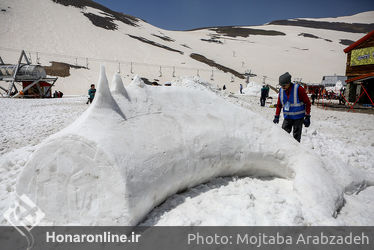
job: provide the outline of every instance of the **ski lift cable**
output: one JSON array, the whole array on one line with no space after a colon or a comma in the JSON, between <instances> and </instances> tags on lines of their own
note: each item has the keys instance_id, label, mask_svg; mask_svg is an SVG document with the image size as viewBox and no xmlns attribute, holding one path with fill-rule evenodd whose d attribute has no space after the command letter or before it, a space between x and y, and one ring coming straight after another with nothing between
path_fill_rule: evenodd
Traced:
<instances>
[{"instance_id":1,"label":"ski lift cable","mask_svg":"<svg viewBox=\"0 0 374 250\"><path fill-rule=\"evenodd\" d=\"M127 65L131 67L131 73L133 73L133 69L135 66L156 67L160 66L160 64L156 64L141 62L118 60L91 57L83 56L77 56L62 54L28 50L31 59L31 53L35 53L37 56L37 60L40 64L40 59L42 56L47 57L54 57L68 59L75 60L75 64L77 64L78 60L85 62L87 69L88 67L89 61L92 62L117 64L119 63L123 65ZM165 69L169 69L174 71L179 70L184 71L189 70L187 71L212 72L219 74L227 74L222 72L218 69L206 68L186 67L173 65L161 65ZM20 49L8 48L4 47L0 47L0 50L11 52L15 52L19 53Z\"/></svg>"}]
</instances>

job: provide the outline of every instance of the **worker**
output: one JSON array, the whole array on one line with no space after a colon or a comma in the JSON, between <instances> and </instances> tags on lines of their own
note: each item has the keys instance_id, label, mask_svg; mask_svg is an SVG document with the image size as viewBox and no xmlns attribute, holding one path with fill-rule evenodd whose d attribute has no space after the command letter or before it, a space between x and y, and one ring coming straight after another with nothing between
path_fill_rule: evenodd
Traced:
<instances>
[{"instance_id":1,"label":"worker","mask_svg":"<svg viewBox=\"0 0 374 250\"><path fill-rule=\"evenodd\" d=\"M293 84L291 81L291 75L287 72L279 77L279 83L281 88L279 92L276 113L273 121L275 124L279 123L279 118L281 110L283 107L284 122L283 120L282 128L289 133L293 130L293 136L299 143L301 139L302 129L303 123L306 127L310 127L310 118L311 104L309 99L304 88L297 84Z\"/></svg>"}]
</instances>

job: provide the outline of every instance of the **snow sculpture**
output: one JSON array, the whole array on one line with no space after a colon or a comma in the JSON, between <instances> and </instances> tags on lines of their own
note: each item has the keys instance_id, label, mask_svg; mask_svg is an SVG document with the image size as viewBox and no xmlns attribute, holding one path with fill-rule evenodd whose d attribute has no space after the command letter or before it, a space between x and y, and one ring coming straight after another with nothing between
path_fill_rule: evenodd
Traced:
<instances>
[{"instance_id":1,"label":"snow sculpture","mask_svg":"<svg viewBox=\"0 0 374 250\"><path fill-rule=\"evenodd\" d=\"M292 179L295 191L299 194L305 216L314 221L323 221L326 225L343 201L342 195L343 191L325 171L323 162L315 155L307 151L289 135L281 129L250 111L237 106L207 90L182 87L160 87L146 86L139 77L135 77L131 84L125 89L119 75L114 76L111 91L104 70L102 66L98 86L97 94L92 105L73 124L44 141L31 157L17 182L16 193L28 195L46 214L47 224L64 225L135 225L144 218L147 213L169 196L181 190L207 181L215 177L234 175L269 176Z\"/></svg>"}]
</instances>

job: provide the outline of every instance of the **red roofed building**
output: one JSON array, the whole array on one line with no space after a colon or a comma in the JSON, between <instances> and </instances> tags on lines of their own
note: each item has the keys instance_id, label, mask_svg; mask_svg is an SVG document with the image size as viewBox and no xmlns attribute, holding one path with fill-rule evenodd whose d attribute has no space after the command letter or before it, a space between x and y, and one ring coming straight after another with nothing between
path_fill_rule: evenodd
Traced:
<instances>
[{"instance_id":1,"label":"red roofed building","mask_svg":"<svg viewBox=\"0 0 374 250\"><path fill-rule=\"evenodd\" d=\"M346 94L349 102L355 102L358 97L361 96L358 102L368 104L372 103L374 100L374 31L372 31L352 44L348 47L344 49L344 52L347 53L346 74L347 78L346 82L348 83Z\"/></svg>"}]
</instances>

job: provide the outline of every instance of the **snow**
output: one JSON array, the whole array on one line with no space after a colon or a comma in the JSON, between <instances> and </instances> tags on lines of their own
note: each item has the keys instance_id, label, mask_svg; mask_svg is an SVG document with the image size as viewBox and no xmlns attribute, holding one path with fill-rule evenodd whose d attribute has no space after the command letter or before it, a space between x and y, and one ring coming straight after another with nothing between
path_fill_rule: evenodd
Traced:
<instances>
[{"instance_id":1,"label":"snow","mask_svg":"<svg viewBox=\"0 0 374 250\"><path fill-rule=\"evenodd\" d=\"M227 177L225 178L218 178L208 183L200 185L191 189L184 193L175 195L159 207L153 210L148 216L148 218L140 225L145 226L159 225L166 226L185 225L196 226L218 226L227 225L246 226L251 225L255 226L296 225L305 225L304 219L302 215L301 205L293 191L292 181L277 178L271 179Z\"/></svg>"},{"instance_id":2,"label":"snow","mask_svg":"<svg viewBox=\"0 0 374 250\"><path fill-rule=\"evenodd\" d=\"M338 95L340 94L340 90L343 88L343 84L340 80L336 82L334 87L326 87L326 90L330 92L333 92Z\"/></svg>"},{"instance_id":3,"label":"snow","mask_svg":"<svg viewBox=\"0 0 374 250\"><path fill-rule=\"evenodd\" d=\"M282 179L269 180L265 182L259 179L249 177L241 178L235 178L218 179L206 184L198 186L184 193L174 195L149 215L142 225L253 225L326 225L326 222L312 222L305 220L298 201L294 197L291 190L287 188L288 183L280 186ZM372 126L373 116L371 115L326 110L312 106L312 126L303 129L302 144L322 157L323 161L329 164L328 172L339 182L346 181L347 176L337 176L338 170L342 168L352 168L354 172L360 169L369 176L373 176L374 170L374 144L372 140L374 133ZM372 226L374 222L371 210L374 201L373 188L368 184L367 188L360 192L347 192L344 196L346 203L335 221L336 225L352 225L359 226L368 225ZM237 95L230 100L261 115L268 120L272 120L275 110L273 109L260 107L259 98L245 95ZM374 177L370 177L371 183Z\"/></svg>"},{"instance_id":4,"label":"snow","mask_svg":"<svg viewBox=\"0 0 374 250\"><path fill-rule=\"evenodd\" d=\"M0 98L0 122L2 129L0 133L1 148L0 155L0 190L0 213L2 214L8 209L14 198L15 184L18 176L26 163L41 141L65 127L78 118L86 108L86 97L76 97L74 98L42 99L25 99L21 100L17 99L8 99ZM1 217L1 224L5 223Z\"/></svg>"},{"instance_id":5,"label":"snow","mask_svg":"<svg viewBox=\"0 0 374 250\"><path fill-rule=\"evenodd\" d=\"M82 102L82 98L68 98L44 100L24 99L11 99L11 100L0 98L0 117L1 123L0 138L0 156L12 149L20 148L26 146L39 144L44 138L57 132L77 118L86 107L85 103Z\"/></svg>"},{"instance_id":6,"label":"snow","mask_svg":"<svg viewBox=\"0 0 374 250\"><path fill-rule=\"evenodd\" d=\"M60 5L48 0L3 0L0 4L8 10L0 15L0 47L2 59L6 62L17 62L21 48L35 61L38 51L42 65L57 61L85 66L88 58L88 69L70 69L70 77L59 77L56 88L66 94L85 95L90 84L95 83L98 75L97 95L93 104L86 106L86 96L58 99L36 100L0 99L0 210L1 214L12 204L16 193L26 193L47 213L44 225L335 225L374 225L372 210L374 198L374 152L372 115L332 111L313 107L310 127L304 129L300 145L291 136L272 123L275 109L259 106L259 95L264 75L267 83L276 86L279 75L287 71L306 82L319 82L323 75L344 74L346 57L339 39L358 40L363 34L297 27L270 25L250 27L284 32L287 36L250 36L246 38L222 37L223 45L204 42L200 38L209 38L212 31L207 29L188 32L166 31L141 21L136 28L116 21L118 32L95 27L81 12L88 12L106 16L93 8L80 9ZM244 81L219 71L211 68L190 58L190 53L197 53L240 72L250 70L258 75L246 86ZM372 11L354 16L312 20L366 23L374 23ZM127 34L139 36L182 51L183 55L152 46L131 38ZM153 87L145 85L140 77L172 83L171 87ZM164 41L151 35L159 34L171 37L175 42ZM324 39L316 39L299 36L300 33L309 33ZM240 82L246 87L243 95L238 94ZM114 75L110 87L106 75ZM227 91L219 91L225 83ZM175 65L176 77L171 77ZM181 46L186 43L191 49Z\"/></svg>"},{"instance_id":7,"label":"snow","mask_svg":"<svg viewBox=\"0 0 374 250\"><path fill-rule=\"evenodd\" d=\"M356 23L373 23L373 11L369 11L360 13L350 16L345 16L330 18L319 18L315 19L307 18L300 18L298 19L309 20L314 20L330 22L337 22Z\"/></svg>"},{"instance_id":8,"label":"snow","mask_svg":"<svg viewBox=\"0 0 374 250\"><path fill-rule=\"evenodd\" d=\"M245 88L244 87L242 92L246 95L255 96L261 97L261 91L262 85L258 84L255 82L249 82L247 86Z\"/></svg>"},{"instance_id":9,"label":"snow","mask_svg":"<svg viewBox=\"0 0 374 250\"><path fill-rule=\"evenodd\" d=\"M44 224L71 225L134 225L140 223L146 225L372 225L373 217L365 217L373 199L370 189L374 182L373 145L370 139L374 132L370 125L373 116L367 115L328 111L316 108L312 109L312 126L304 130L301 146L293 138L271 122L274 109L260 107L258 97L247 95L229 95L218 91L196 78L184 78L173 83L173 87L145 87L137 77L125 90L129 97L115 91L120 83L118 76L114 74L111 93L103 68L95 101L76 121L66 128L44 140L40 145L15 149L10 145L0 162L2 183L6 188L1 194L0 209L5 210L12 201L15 190L15 177L19 177L16 192L28 194L48 214ZM72 106L79 101L84 108L85 98L64 98L56 100L29 100L36 102L62 102ZM365 133L354 137L341 133L346 127L359 131L359 123ZM344 196L346 203L336 220L332 216L336 209L342 205ZM153 208L170 196L189 187L187 192L176 194L151 212ZM23 105L31 114L36 112L34 105ZM15 101L8 99L1 99L4 103ZM46 134L42 130L39 135L45 138ZM38 188L34 197L35 183ZM34 126L40 123L34 119ZM232 175L239 177L218 177ZM122 112L126 118L122 117L118 111Z\"/></svg>"},{"instance_id":10,"label":"snow","mask_svg":"<svg viewBox=\"0 0 374 250\"><path fill-rule=\"evenodd\" d=\"M86 93L88 85L95 81L101 64L105 64L108 74L112 75L120 70L121 76L127 78L125 82L126 86L136 74L151 80L158 79L160 83L169 81L173 73L173 66L177 77L197 75L197 68L201 77L207 81L214 70L214 82L221 87L225 84L228 92L236 93L243 80L236 78L231 83L231 75L189 58L191 53L198 53L216 62L242 73L250 69L258 76L254 81L261 82L263 76L267 76L267 84L277 85L278 76L287 71L306 82L317 83L321 81L322 76L334 74L342 75L345 71L346 54L342 51L346 46L339 43L342 38L355 41L366 34L297 27L270 25L254 26L249 28L280 31L286 34L285 36L273 36L251 35L245 38L221 36L222 45L200 41L204 38L209 39L214 32L208 29L187 32L163 30L141 20L138 23L139 27L134 27L115 20L119 30L106 30L93 25L89 19L82 14L85 12L105 16L106 14L91 7L83 9L60 5L50 0L3 0L0 5L9 10L0 14L0 35L0 45L1 57L5 62L14 63L18 60L20 52L23 48L35 63L37 54L42 65L50 65L51 61L63 62L74 65L85 66L88 59L88 69L70 69L70 77L60 77L56 83L55 89L60 90L66 94L82 95ZM138 36L181 51L183 55L144 43L128 36L129 35ZM365 14L352 16L352 20L359 23L374 23L372 11ZM165 35L175 40L175 42L167 42L151 34ZM299 36L300 33L312 34L324 39L317 39ZM335 18L334 21L349 22L348 17ZM190 49L181 45L186 44ZM162 73L160 77L160 65Z\"/></svg>"},{"instance_id":11,"label":"snow","mask_svg":"<svg viewBox=\"0 0 374 250\"><path fill-rule=\"evenodd\" d=\"M128 97L128 94L125 88L122 80L120 74L119 75L118 73L114 75L112 82L111 88L110 90L113 95L122 95L126 97Z\"/></svg>"}]
</instances>

